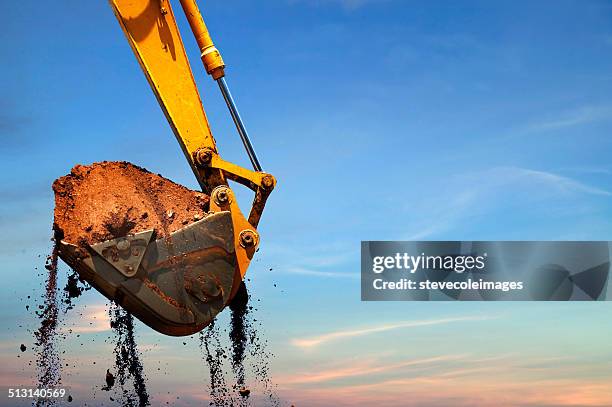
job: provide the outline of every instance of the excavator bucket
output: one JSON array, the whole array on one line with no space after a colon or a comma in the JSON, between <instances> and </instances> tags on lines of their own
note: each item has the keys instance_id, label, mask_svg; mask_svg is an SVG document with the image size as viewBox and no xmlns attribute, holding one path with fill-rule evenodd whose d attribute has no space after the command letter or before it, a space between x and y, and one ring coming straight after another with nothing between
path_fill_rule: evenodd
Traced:
<instances>
[{"instance_id":1,"label":"excavator bucket","mask_svg":"<svg viewBox=\"0 0 612 407\"><path fill-rule=\"evenodd\" d=\"M199 45L203 46L202 57L208 71L219 84L237 127L257 171L251 171L220 159L200 98L169 0L111 0L110 4L202 190L195 192L131 164L123 162L105 162L86 167L78 166L54 183L56 198L55 227L60 257L77 272L81 278L151 327L162 333L176 336L193 334L208 325L236 294L259 243L259 236L256 229L267 198L275 185L274 177L262 172L223 77L223 61L209 37L194 0L180 0ZM228 184L229 179L254 190L255 197L248 219L244 217Z\"/></svg>"},{"instance_id":2,"label":"excavator bucket","mask_svg":"<svg viewBox=\"0 0 612 407\"><path fill-rule=\"evenodd\" d=\"M53 186L56 197L54 225L58 247L59 256L85 280L108 298L118 303L154 329L169 335L187 335L195 333L210 323L231 299L241 283L244 270L257 247L258 239L256 230L250 226L237 241L231 205L232 193L226 186L214 189L212 202L208 195L188 189L162 177L126 162L104 162L86 166L77 166L67 175L58 179Z\"/></svg>"}]
</instances>

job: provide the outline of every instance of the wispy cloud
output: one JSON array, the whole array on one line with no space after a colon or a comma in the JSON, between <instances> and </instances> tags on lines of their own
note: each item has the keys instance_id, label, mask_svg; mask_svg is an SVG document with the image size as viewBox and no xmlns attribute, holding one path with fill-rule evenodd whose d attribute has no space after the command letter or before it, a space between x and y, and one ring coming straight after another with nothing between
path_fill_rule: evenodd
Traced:
<instances>
[{"instance_id":1,"label":"wispy cloud","mask_svg":"<svg viewBox=\"0 0 612 407\"><path fill-rule=\"evenodd\" d=\"M584 106L573 110L567 111L559 115L558 117L531 123L531 124L527 126L526 131L531 132L546 131L562 129L600 121L612 119L612 106Z\"/></svg>"},{"instance_id":2,"label":"wispy cloud","mask_svg":"<svg viewBox=\"0 0 612 407\"><path fill-rule=\"evenodd\" d=\"M359 277L359 273L348 271L339 271L347 268L346 265L352 261L358 261L359 257L359 244L357 243L349 246L344 242L340 244L331 243L324 246L308 245L308 252L301 249L296 249L295 245L271 245L266 248L266 255L272 256L276 265L271 271L275 273L292 274L306 276L326 278L342 278L355 279Z\"/></svg>"},{"instance_id":3,"label":"wispy cloud","mask_svg":"<svg viewBox=\"0 0 612 407\"><path fill-rule=\"evenodd\" d=\"M512 167L502 168L496 170L496 175L500 177L500 181L505 183L522 179L530 181L536 181L555 188L564 192L575 192L588 194L610 196L612 193L604 189L590 186L568 177L562 176L554 173L523 168Z\"/></svg>"},{"instance_id":4,"label":"wispy cloud","mask_svg":"<svg viewBox=\"0 0 612 407\"><path fill-rule=\"evenodd\" d=\"M344 272L326 271L322 271L293 266L289 266L282 269L287 273L303 275L319 277L328 278L341 278L358 279L360 276L360 274L356 272Z\"/></svg>"},{"instance_id":5,"label":"wispy cloud","mask_svg":"<svg viewBox=\"0 0 612 407\"><path fill-rule=\"evenodd\" d=\"M406 240L419 240L444 232L450 228L467 214L472 211L477 199L478 191L470 190L466 190L455 194L448 194L448 199L441 201L433 201L425 210L431 214L422 217L427 223L418 230L405 237Z\"/></svg>"},{"instance_id":6,"label":"wispy cloud","mask_svg":"<svg viewBox=\"0 0 612 407\"><path fill-rule=\"evenodd\" d=\"M288 384L307 384L324 382L328 383L331 381L359 376L367 376L405 369L407 368L438 364L442 362L456 361L465 357L465 355L453 354L426 358L412 359L396 363L385 363L379 360L372 360L366 361L360 360L351 362L339 367L311 372L307 372L283 378L282 382Z\"/></svg>"},{"instance_id":7,"label":"wispy cloud","mask_svg":"<svg viewBox=\"0 0 612 407\"><path fill-rule=\"evenodd\" d=\"M549 214L551 209L566 204L577 204L587 200L588 196L610 197L612 193L606 189L584 183L579 180L552 172L520 167L494 167L483 170L456 175L450 179L444 179L444 185L432 185L435 195L443 189L447 198L442 200L429 197L423 199L427 204L417 208L413 201L407 210L419 214L419 219L412 233L406 235L405 239L414 240L426 238L451 230L469 219L492 211L505 210L505 205L511 203L516 206L524 206L537 211L536 201L547 203L541 208Z\"/></svg>"},{"instance_id":8,"label":"wispy cloud","mask_svg":"<svg viewBox=\"0 0 612 407\"><path fill-rule=\"evenodd\" d=\"M466 317L448 318L439 319L425 320L407 321L395 323L391 323L355 329L346 329L315 336L304 338L296 338L291 341L292 345L302 348L312 348L329 342L363 336L400 329L413 328L436 325L440 325L459 322L476 321L482 321L492 319L491 317L485 316L470 316Z\"/></svg>"},{"instance_id":9,"label":"wispy cloud","mask_svg":"<svg viewBox=\"0 0 612 407\"><path fill-rule=\"evenodd\" d=\"M408 361L384 364L383 360L373 361L373 366L355 361L347 361L344 367L336 369L322 369L309 372L301 381L298 377L290 377L290 381L281 383L293 400L316 406L336 405L435 406L488 406L492 405L509 407L524 406L609 406L612 401L612 394L609 390L610 371L608 364L589 370L594 365L590 362L580 362L574 359L538 358L532 355L504 354L475 359L469 355L453 355L419 359ZM536 363L541 369L524 368L525 362ZM361 381L359 369L363 369L368 378L366 382ZM407 396L410 402L406 404Z\"/></svg>"}]
</instances>

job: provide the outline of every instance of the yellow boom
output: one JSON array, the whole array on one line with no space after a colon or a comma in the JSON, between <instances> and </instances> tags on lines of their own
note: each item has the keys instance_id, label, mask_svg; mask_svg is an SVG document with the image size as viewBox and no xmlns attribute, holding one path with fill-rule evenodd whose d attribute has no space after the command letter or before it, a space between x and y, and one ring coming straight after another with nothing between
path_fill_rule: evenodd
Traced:
<instances>
[{"instance_id":1,"label":"yellow boom","mask_svg":"<svg viewBox=\"0 0 612 407\"><path fill-rule=\"evenodd\" d=\"M149 83L203 191L211 194L211 211L227 209L231 212L238 258L239 278L243 277L259 241L256 228L264 208L267 197L277 183L272 175L259 171L252 171L223 160L219 155L192 73L170 2L166 0L111 0L111 5ZM198 44L205 69L219 84L223 92L227 87L224 78L225 65L219 52L215 46L194 0L179 0ZM248 219L243 216L227 183L228 178L253 189L255 196ZM241 136L243 125L228 90L224 95ZM260 171L259 165L245 130L247 152L255 157L254 166Z\"/></svg>"}]
</instances>

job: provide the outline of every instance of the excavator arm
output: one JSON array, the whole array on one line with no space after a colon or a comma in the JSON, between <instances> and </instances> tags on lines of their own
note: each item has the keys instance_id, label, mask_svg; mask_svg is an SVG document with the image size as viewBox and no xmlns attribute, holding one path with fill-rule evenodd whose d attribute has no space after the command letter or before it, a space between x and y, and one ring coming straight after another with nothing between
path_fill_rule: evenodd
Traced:
<instances>
[{"instance_id":1,"label":"excavator arm","mask_svg":"<svg viewBox=\"0 0 612 407\"><path fill-rule=\"evenodd\" d=\"M218 84L255 170L250 170L223 160L220 156L204 110L177 25L172 7L168 0L109 0L112 8L144 73L203 192L210 194L209 211L205 217L185 226L166 237L157 237L154 229L131 233L82 247L76 242L61 241L59 255L88 282L106 296L121 305L148 325L163 333L171 335L190 335L204 328L235 296L259 244L257 228L266 200L276 183L272 175L263 172L225 80L224 63L213 43L194 0L179 0L198 44L205 69ZM254 190L255 196L248 218L243 215L228 183L229 179Z\"/></svg>"},{"instance_id":2,"label":"excavator arm","mask_svg":"<svg viewBox=\"0 0 612 407\"><path fill-rule=\"evenodd\" d=\"M190 66L171 5L168 0L111 0L112 8L145 75L203 191L211 194L211 203L218 210L229 207L236 232L236 246L246 249L240 255L240 274L243 278L258 241L256 230L268 196L277 182L272 175L262 172L260 165L225 81L224 62L213 42L194 0L179 0L199 47L203 64L208 74L217 81L252 162L257 171L252 171L223 160L219 155ZM247 221L243 216L227 183L228 178L253 190L255 196ZM250 230L253 234L253 244L249 250L241 240L241 233ZM218 199L219 192L224 197L229 194L226 205L226 198Z\"/></svg>"}]
</instances>

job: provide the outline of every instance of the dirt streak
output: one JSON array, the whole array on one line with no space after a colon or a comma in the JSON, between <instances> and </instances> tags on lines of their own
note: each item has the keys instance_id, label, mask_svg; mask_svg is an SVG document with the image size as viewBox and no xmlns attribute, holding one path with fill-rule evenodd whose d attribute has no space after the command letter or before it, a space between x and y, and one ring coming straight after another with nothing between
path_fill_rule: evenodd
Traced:
<instances>
[{"instance_id":1,"label":"dirt streak","mask_svg":"<svg viewBox=\"0 0 612 407\"><path fill-rule=\"evenodd\" d=\"M219 407L232 406L237 402L232 395L226 383L224 373L224 361L227 357L227 353L221 344L219 329L214 321L206 328L200 332L200 346L203 353L203 358L208 367L209 373L209 392L211 400L210 405Z\"/></svg>"},{"instance_id":2,"label":"dirt streak","mask_svg":"<svg viewBox=\"0 0 612 407\"><path fill-rule=\"evenodd\" d=\"M56 388L61 382L61 361L59 353L57 349L57 335L58 316L57 279L58 249L55 243L51 253L46 259L45 269L48 271L45 283L44 304L38 307L43 309L41 312L35 312L40 320L40 327L34 332L35 340L38 387L42 388ZM55 405L54 399L37 399L36 406L42 406Z\"/></svg>"},{"instance_id":3,"label":"dirt streak","mask_svg":"<svg viewBox=\"0 0 612 407\"><path fill-rule=\"evenodd\" d=\"M243 282L236 296L229 305L231 312L229 335L229 348L226 347L221 339L220 331L214 322L204 331L200 335L200 345L204 360L208 366L210 382L208 388L211 400L210 405L215 406L247 406L255 389L266 399L266 405L279 406L280 402L273 388L272 382L269 376L269 361L273 355L267 349L267 342L262 339L259 332L260 328L251 314L255 310L249 303L251 299ZM235 383L231 385L227 384L226 377L234 375ZM229 358L229 364L225 363Z\"/></svg>"},{"instance_id":4,"label":"dirt streak","mask_svg":"<svg viewBox=\"0 0 612 407\"><path fill-rule=\"evenodd\" d=\"M140 360L140 354L137 348L134 333L134 321L133 316L115 304L112 304L109 311L110 318L115 337L114 339L115 345L114 349L116 374L121 389L117 389L116 392L120 392L119 397L123 406L137 406L141 407L150 405L150 398L146 386L146 381L143 366ZM126 384L131 380L133 389L126 388ZM107 385L106 390L111 390L112 386Z\"/></svg>"}]
</instances>

